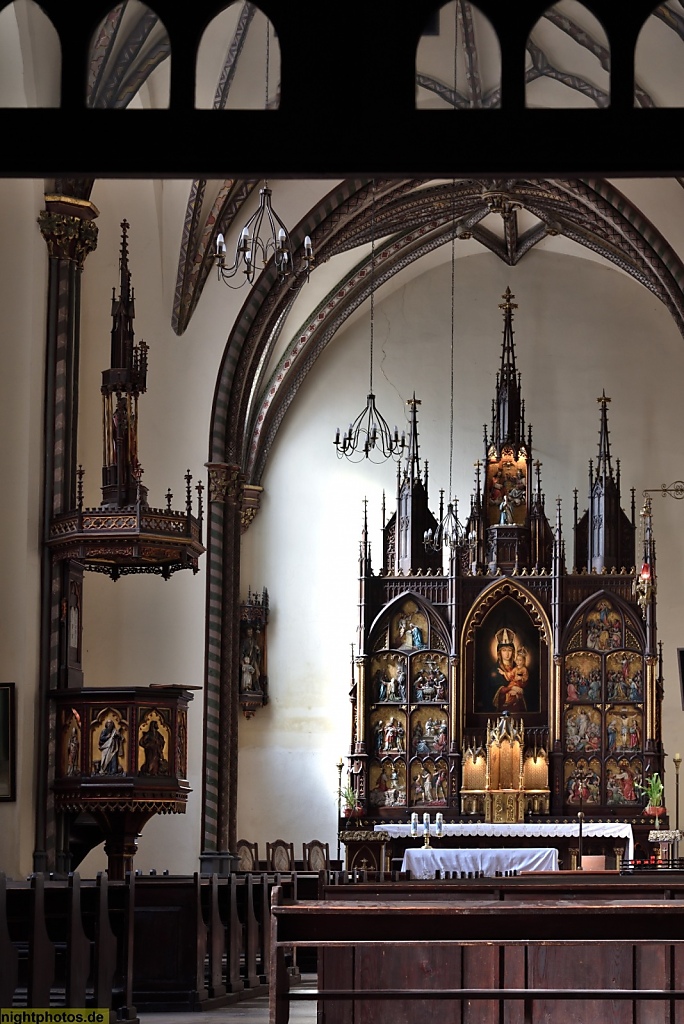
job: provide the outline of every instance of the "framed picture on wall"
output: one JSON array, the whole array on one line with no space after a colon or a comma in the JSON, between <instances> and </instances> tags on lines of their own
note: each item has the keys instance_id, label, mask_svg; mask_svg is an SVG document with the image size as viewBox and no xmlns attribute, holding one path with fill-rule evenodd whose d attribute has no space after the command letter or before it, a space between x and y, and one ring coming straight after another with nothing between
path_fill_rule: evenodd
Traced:
<instances>
[{"instance_id":1,"label":"framed picture on wall","mask_svg":"<svg viewBox=\"0 0 684 1024\"><path fill-rule=\"evenodd\" d=\"M678 648L677 653L680 682L680 688L682 708L684 711L684 648Z\"/></svg>"},{"instance_id":2,"label":"framed picture on wall","mask_svg":"<svg viewBox=\"0 0 684 1024\"><path fill-rule=\"evenodd\" d=\"M16 757L15 750L16 730L15 683L0 683L0 801L14 801L16 797Z\"/></svg>"}]
</instances>

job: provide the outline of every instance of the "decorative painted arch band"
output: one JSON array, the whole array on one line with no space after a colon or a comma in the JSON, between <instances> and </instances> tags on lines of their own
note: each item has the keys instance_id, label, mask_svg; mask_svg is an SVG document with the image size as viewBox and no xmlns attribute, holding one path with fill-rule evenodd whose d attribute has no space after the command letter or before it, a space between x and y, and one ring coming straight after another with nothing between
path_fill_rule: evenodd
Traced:
<instances>
[{"instance_id":1,"label":"decorative painted arch band","mask_svg":"<svg viewBox=\"0 0 684 1024\"><path fill-rule=\"evenodd\" d=\"M522 183L511 192L548 224L532 239L521 237L518 251L509 256L493 234L477 224L488 212L482 193L469 182L468 195L458 210L459 225L506 262L515 263L546 233L563 233L618 266L654 294L667 306L680 331L684 334L684 266L662 235L646 222L625 197L604 182ZM327 293L295 335L270 379L265 384L258 399L242 442L246 479L259 484L282 419L315 361L345 321L370 294L369 256ZM384 231L398 230L398 220L394 220L393 205L399 210L405 227L376 252L376 288L422 256L451 240L451 207L442 194L434 192L432 212L427 208L422 189L410 196L388 197L388 208L377 216L385 219ZM336 243L346 248L367 238L368 223L354 205L345 212L356 231L351 235L339 222L345 215L338 206L332 214ZM240 320L241 349L250 350L254 327L247 310ZM327 217L316 228L323 240L328 232ZM220 380L218 394L230 387L229 379ZM273 321L259 324L262 337Z\"/></svg>"}]
</instances>

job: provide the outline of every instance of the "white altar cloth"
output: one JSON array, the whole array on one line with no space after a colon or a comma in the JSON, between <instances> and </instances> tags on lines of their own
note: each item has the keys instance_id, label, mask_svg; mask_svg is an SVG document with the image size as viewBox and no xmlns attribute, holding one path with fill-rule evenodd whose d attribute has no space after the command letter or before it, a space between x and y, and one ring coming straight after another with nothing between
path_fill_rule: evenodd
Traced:
<instances>
[{"instance_id":1,"label":"white altar cloth","mask_svg":"<svg viewBox=\"0 0 684 1024\"><path fill-rule=\"evenodd\" d=\"M444 823L443 831L446 836L508 837L533 838L579 837L579 823L567 823L539 822L519 824L491 824L474 822L470 823L450 824ZM634 841L632 828L629 823L613 822L589 822L585 821L583 825L583 838L612 838L625 840L627 844L626 857L631 861L634 857ZM411 824L387 824L375 825L375 831L385 831L393 838L410 837ZM423 838L422 822L419 822L419 835L417 841ZM431 822L430 829L431 835L436 835L436 826Z\"/></svg>"},{"instance_id":2,"label":"white altar cloth","mask_svg":"<svg viewBox=\"0 0 684 1024\"><path fill-rule=\"evenodd\" d=\"M554 848L503 848L491 849L481 848L459 849L418 847L406 849L403 860L402 871L410 871L412 878L425 879L435 878L437 872L483 872L486 877L493 877L497 872L516 871L557 871L559 861L558 850Z\"/></svg>"}]
</instances>

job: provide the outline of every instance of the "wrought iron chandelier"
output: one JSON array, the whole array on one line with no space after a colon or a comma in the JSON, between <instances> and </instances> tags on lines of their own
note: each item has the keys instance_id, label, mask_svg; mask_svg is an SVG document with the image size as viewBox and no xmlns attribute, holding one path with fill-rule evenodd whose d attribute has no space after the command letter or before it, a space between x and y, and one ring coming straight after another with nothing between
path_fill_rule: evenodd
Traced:
<instances>
[{"instance_id":1,"label":"wrought iron chandelier","mask_svg":"<svg viewBox=\"0 0 684 1024\"><path fill-rule=\"evenodd\" d=\"M259 207L246 223L240 234L232 264L227 263L227 249L223 233L217 234L215 257L219 279L234 289L240 288L246 283L252 284L256 275L273 259L281 283L295 273L295 251L289 231L272 206L272 192L266 180L259 193ZM314 262L313 249L310 236L306 235L303 245L302 272L306 274L307 283ZM266 18L265 97L265 110L269 108L270 26L270 22Z\"/></svg>"},{"instance_id":2,"label":"wrought iron chandelier","mask_svg":"<svg viewBox=\"0 0 684 1024\"><path fill-rule=\"evenodd\" d=\"M248 282L253 282L257 272L264 268L272 257L279 280L283 281L295 272L295 250L288 230L272 205L272 191L266 182L259 192L259 207L243 227L236 248L232 264L227 264L225 239L222 233L217 234L215 255L219 279L230 287L238 288ZM314 259L311 238L307 235L304 240L302 263L302 269L308 281Z\"/></svg>"},{"instance_id":3,"label":"wrought iron chandelier","mask_svg":"<svg viewBox=\"0 0 684 1024\"><path fill-rule=\"evenodd\" d=\"M364 458L368 458L375 463L381 463L391 457L400 457L405 445L405 435L403 431L400 437L396 424L392 432L383 415L377 409L373 387L374 308L375 274L375 179L372 188L371 216L370 304L370 361L369 390L366 405L341 437L341 428L337 428L334 444L339 458L345 457L352 461L360 461Z\"/></svg>"},{"instance_id":4,"label":"wrought iron chandelier","mask_svg":"<svg viewBox=\"0 0 684 1024\"><path fill-rule=\"evenodd\" d=\"M454 413L454 349L455 327L455 241L456 235L455 212L455 182L452 180L452 221L451 244L451 321L450 344L450 441L449 464L449 499L446 514L442 516L436 529L424 531L424 545L427 550L439 550L443 545L452 551L456 550L463 541L464 529L458 518L458 504L456 498L451 498L452 488ZM441 515L443 506L439 509Z\"/></svg>"}]
</instances>

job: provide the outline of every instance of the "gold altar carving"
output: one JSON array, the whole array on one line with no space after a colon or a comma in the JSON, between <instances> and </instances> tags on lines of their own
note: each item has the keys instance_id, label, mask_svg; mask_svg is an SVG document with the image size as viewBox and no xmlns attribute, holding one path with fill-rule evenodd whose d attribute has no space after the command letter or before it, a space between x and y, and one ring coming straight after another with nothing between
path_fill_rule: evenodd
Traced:
<instances>
[{"instance_id":1,"label":"gold altar carving","mask_svg":"<svg viewBox=\"0 0 684 1024\"><path fill-rule=\"evenodd\" d=\"M517 721L503 715L494 722L488 721L485 748L464 744L462 753L463 783L461 790L461 814L483 814L487 823L508 824L524 822L526 813L548 813L550 800L548 752L536 746L526 748L523 720Z\"/></svg>"}]
</instances>

